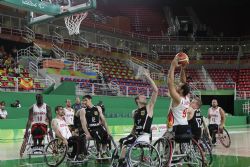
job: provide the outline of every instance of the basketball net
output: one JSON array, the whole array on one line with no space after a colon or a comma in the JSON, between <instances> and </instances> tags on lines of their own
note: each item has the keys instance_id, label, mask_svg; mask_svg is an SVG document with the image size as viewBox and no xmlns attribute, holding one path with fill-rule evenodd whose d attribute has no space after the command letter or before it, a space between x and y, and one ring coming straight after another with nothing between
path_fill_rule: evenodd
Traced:
<instances>
[{"instance_id":1,"label":"basketball net","mask_svg":"<svg viewBox=\"0 0 250 167\"><path fill-rule=\"evenodd\" d=\"M69 32L69 35L80 34L80 31L79 31L81 23L87 16L88 14L88 12L84 12L86 13L80 13L71 15L64 18L65 22L65 24Z\"/></svg>"}]
</instances>

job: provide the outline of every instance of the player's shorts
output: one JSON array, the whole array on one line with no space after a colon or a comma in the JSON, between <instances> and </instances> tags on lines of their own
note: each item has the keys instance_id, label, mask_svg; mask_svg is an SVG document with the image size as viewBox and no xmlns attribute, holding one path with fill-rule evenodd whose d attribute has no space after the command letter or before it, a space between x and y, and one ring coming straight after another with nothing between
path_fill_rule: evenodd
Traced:
<instances>
[{"instance_id":1,"label":"player's shorts","mask_svg":"<svg viewBox=\"0 0 250 167\"><path fill-rule=\"evenodd\" d=\"M47 125L45 124L40 123L36 123L32 125L31 130L32 137L35 139L40 139L44 138L44 137L47 133Z\"/></svg>"},{"instance_id":2,"label":"player's shorts","mask_svg":"<svg viewBox=\"0 0 250 167\"><path fill-rule=\"evenodd\" d=\"M76 155L78 155L82 153L85 155L87 155L86 143L86 139L85 136L81 135L83 136L71 136L68 140L68 145L69 147L73 146L73 150L71 156L74 157Z\"/></svg>"},{"instance_id":3,"label":"player's shorts","mask_svg":"<svg viewBox=\"0 0 250 167\"><path fill-rule=\"evenodd\" d=\"M135 135L129 134L128 136L120 139L119 141L120 145L125 145L126 146L130 144L132 144L136 141L137 137Z\"/></svg>"},{"instance_id":4,"label":"player's shorts","mask_svg":"<svg viewBox=\"0 0 250 167\"><path fill-rule=\"evenodd\" d=\"M175 125L174 127L173 125L174 139L175 141L179 143L184 143L189 142L192 138L192 134L190 125Z\"/></svg>"},{"instance_id":5,"label":"player's shorts","mask_svg":"<svg viewBox=\"0 0 250 167\"><path fill-rule=\"evenodd\" d=\"M100 125L100 126L89 128L90 135L91 135L94 140L96 140L96 142L103 144L107 144L111 141L109 141L109 137L107 131L104 127Z\"/></svg>"},{"instance_id":6,"label":"player's shorts","mask_svg":"<svg viewBox=\"0 0 250 167\"><path fill-rule=\"evenodd\" d=\"M208 126L210 134L215 133L218 131L219 126L216 124L209 124Z\"/></svg>"}]
</instances>

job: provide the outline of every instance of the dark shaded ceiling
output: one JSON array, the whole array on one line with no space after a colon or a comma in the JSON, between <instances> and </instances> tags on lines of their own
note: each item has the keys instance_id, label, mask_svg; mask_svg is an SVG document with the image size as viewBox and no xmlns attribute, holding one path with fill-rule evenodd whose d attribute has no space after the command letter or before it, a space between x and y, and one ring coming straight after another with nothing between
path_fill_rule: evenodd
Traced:
<instances>
[{"instance_id":1,"label":"dark shaded ceiling","mask_svg":"<svg viewBox=\"0 0 250 167\"><path fill-rule=\"evenodd\" d=\"M149 6L153 8L159 8L159 11L164 6L168 6L178 8L183 8L187 6L191 6L193 8L201 22L201 23L205 24L213 29L217 34L224 33L224 36L237 36L250 35L250 14L249 10L250 6L250 0L97 0L98 9L105 11L106 14L111 16L120 15L119 10L124 6L128 7L129 6Z\"/></svg>"}]
</instances>

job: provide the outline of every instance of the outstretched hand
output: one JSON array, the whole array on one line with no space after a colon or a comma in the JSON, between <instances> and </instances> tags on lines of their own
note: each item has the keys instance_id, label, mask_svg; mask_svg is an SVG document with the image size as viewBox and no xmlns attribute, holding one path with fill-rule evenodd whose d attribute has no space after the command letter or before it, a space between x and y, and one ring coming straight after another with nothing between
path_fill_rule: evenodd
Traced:
<instances>
[{"instance_id":1,"label":"outstretched hand","mask_svg":"<svg viewBox=\"0 0 250 167\"><path fill-rule=\"evenodd\" d=\"M181 66L178 64L178 60L179 61L177 56L174 56L176 57L172 60L171 65L171 66L176 67L174 68Z\"/></svg>"}]
</instances>

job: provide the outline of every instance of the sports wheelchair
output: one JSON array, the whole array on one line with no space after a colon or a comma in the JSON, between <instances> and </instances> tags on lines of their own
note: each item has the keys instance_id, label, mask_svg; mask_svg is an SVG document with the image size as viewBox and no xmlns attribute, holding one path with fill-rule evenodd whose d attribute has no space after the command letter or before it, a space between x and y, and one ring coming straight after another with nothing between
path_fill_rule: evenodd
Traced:
<instances>
[{"instance_id":1,"label":"sports wheelchair","mask_svg":"<svg viewBox=\"0 0 250 167\"><path fill-rule=\"evenodd\" d=\"M193 139L191 134L186 134L176 135L172 132L166 132L162 137L155 141L153 145L158 151L162 160L162 162L161 166L167 167L170 166L175 166L182 165L187 164L185 165L191 166L204 167L205 165L205 161L204 154L199 144Z\"/></svg>"},{"instance_id":2,"label":"sports wheelchair","mask_svg":"<svg viewBox=\"0 0 250 167\"><path fill-rule=\"evenodd\" d=\"M216 138L216 142L217 141L219 140L222 145L226 148L229 148L231 144L231 140L230 136L228 132L224 127L223 130L219 129L218 130L214 130L214 133L209 135L215 135L210 137L215 138ZM208 142L209 142L209 143L211 147L211 149L213 148L213 144L210 142L209 141L209 138L207 133L205 131L203 134L204 141L205 139Z\"/></svg>"},{"instance_id":3,"label":"sports wheelchair","mask_svg":"<svg viewBox=\"0 0 250 167\"><path fill-rule=\"evenodd\" d=\"M24 154L28 156L30 160L31 156L34 156L45 155L45 148L48 144L53 138L53 136L51 136L47 133L50 131L47 131L47 132L43 138L42 140L42 144L40 145L35 145L35 144L32 137L30 128L26 137L27 138L24 138L20 151L20 157L23 157Z\"/></svg>"},{"instance_id":4,"label":"sports wheelchair","mask_svg":"<svg viewBox=\"0 0 250 167\"><path fill-rule=\"evenodd\" d=\"M137 138L135 142L132 144L127 146L128 150L126 154L125 160L127 164L127 166L132 167L150 166L153 167L160 167L161 165L161 158L159 153L155 147L151 144L151 138L152 138L150 134L145 133ZM118 167L118 162L120 149L119 151L118 147L115 147L115 150L113 151L112 158L111 166L114 167Z\"/></svg>"},{"instance_id":5,"label":"sports wheelchair","mask_svg":"<svg viewBox=\"0 0 250 167\"><path fill-rule=\"evenodd\" d=\"M110 142L107 147L107 154L110 155L110 156L104 158L99 156L98 155L98 143L94 140L87 140L86 143L87 155L85 155L82 153L78 155L77 153L73 158L70 158L70 156L72 152L72 148L64 144L63 143L60 139L57 138L53 140L49 143L45 149L45 161L47 165L52 167L60 165L66 158L66 163L73 164L81 164L86 162L91 159L97 160L98 162L111 159L111 151L112 148L115 144L113 139L111 135L110 138Z\"/></svg>"}]
</instances>

